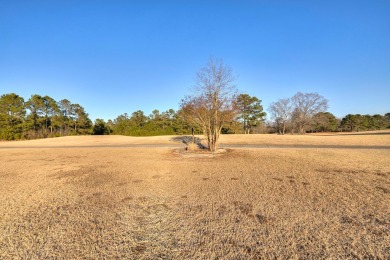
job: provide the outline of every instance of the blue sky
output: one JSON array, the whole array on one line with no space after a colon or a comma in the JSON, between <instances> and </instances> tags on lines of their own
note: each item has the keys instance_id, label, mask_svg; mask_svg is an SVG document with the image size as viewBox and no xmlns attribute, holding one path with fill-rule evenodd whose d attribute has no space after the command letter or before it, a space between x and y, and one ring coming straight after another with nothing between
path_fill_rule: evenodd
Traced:
<instances>
[{"instance_id":1,"label":"blue sky","mask_svg":"<svg viewBox=\"0 0 390 260\"><path fill-rule=\"evenodd\" d=\"M239 91L260 97L266 110L269 103L285 97L290 97L297 92L317 92L329 99L329 111L340 117L350 113L373 114L390 112L390 1L270 1L71 1L34 1L0 0L0 94L14 92L27 99L33 94L49 95L57 100L66 98L85 107L91 118L113 119L125 112L130 113L141 108L147 115L156 108L162 111L172 108L177 109L180 100L190 91L196 72L205 65L210 56L221 58L230 66L237 77L236 84Z\"/></svg>"}]
</instances>

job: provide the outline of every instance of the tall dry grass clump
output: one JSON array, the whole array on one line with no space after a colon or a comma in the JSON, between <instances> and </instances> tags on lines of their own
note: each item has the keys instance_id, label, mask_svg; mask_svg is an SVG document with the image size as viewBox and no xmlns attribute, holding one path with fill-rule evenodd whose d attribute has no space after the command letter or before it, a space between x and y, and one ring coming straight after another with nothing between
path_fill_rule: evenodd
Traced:
<instances>
[{"instance_id":1,"label":"tall dry grass clump","mask_svg":"<svg viewBox=\"0 0 390 260\"><path fill-rule=\"evenodd\" d=\"M189 151L194 151L199 150L199 148L198 144L197 144L193 142L191 142L187 143L187 145L186 150Z\"/></svg>"}]
</instances>

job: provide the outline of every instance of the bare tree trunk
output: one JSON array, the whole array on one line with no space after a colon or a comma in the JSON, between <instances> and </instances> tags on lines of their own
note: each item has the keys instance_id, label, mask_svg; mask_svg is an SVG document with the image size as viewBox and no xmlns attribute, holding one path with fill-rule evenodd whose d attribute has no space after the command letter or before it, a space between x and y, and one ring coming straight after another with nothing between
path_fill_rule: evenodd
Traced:
<instances>
[{"instance_id":1,"label":"bare tree trunk","mask_svg":"<svg viewBox=\"0 0 390 260\"><path fill-rule=\"evenodd\" d=\"M304 133L305 135L304 127L305 126L301 124L300 126L299 124L299 133L303 135Z\"/></svg>"},{"instance_id":2,"label":"bare tree trunk","mask_svg":"<svg viewBox=\"0 0 390 260\"><path fill-rule=\"evenodd\" d=\"M211 142L209 144L209 149L211 152L215 152L217 149L217 145L220 133L220 132L222 128L217 128L213 129L213 130L211 134Z\"/></svg>"}]
</instances>

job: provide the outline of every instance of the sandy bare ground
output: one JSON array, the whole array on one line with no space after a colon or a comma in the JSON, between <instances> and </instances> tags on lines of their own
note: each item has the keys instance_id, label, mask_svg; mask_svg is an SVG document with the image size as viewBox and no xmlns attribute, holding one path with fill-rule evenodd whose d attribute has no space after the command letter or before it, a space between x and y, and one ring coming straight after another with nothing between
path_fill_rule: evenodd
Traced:
<instances>
[{"instance_id":1,"label":"sandy bare ground","mask_svg":"<svg viewBox=\"0 0 390 260\"><path fill-rule=\"evenodd\" d=\"M30 258L34 259L51 258L69 259L82 258L175 259L220 258L224 259L271 258L390 258L390 150L376 149L233 149L214 155L186 153L180 148L93 148L54 148L60 145L74 146L103 144L114 145L124 141L151 143L172 142L171 137L145 138L110 137L82 137L60 138L16 143L31 147L22 149L0 149L0 259ZM389 134L362 135L287 137L274 136L273 143L285 144L295 138L304 144L326 144L341 139L340 145L389 145ZM225 142L252 142L251 137L261 143L261 136L226 136ZM38 148L49 145L53 148Z\"/></svg>"}]
</instances>

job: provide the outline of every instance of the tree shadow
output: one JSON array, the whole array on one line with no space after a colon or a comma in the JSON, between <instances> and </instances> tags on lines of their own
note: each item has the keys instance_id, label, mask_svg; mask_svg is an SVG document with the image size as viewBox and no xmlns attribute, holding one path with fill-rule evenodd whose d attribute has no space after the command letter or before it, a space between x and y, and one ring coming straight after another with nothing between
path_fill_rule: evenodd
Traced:
<instances>
[{"instance_id":1,"label":"tree shadow","mask_svg":"<svg viewBox=\"0 0 390 260\"><path fill-rule=\"evenodd\" d=\"M181 142L187 145L188 145L194 141L195 144L201 149L207 149L207 147L200 142L204 139L202 139L198 137L186 136L176 136L172 138L171 137L171 141L177 142Z\"/></svg>"}]
</instances>

